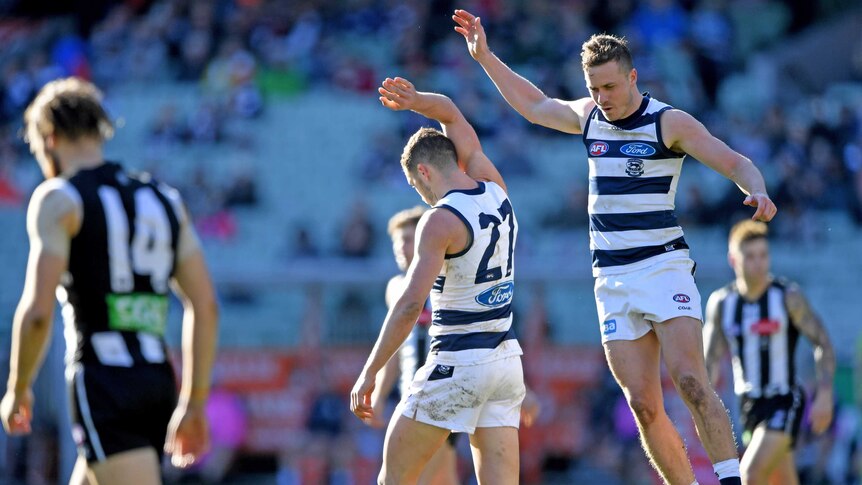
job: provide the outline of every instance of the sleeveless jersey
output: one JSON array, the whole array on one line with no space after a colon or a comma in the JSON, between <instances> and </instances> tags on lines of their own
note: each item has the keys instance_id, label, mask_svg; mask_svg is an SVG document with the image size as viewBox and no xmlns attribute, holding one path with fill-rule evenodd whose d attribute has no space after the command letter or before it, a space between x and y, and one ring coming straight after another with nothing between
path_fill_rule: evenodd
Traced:
<instances>
[{"instance_id":1,"label":"sleeveless jersey","mask_svg":"<svg viewBox=\"0 0 862 485\"><path fill-rule=\"evenodd\" d=\"M684 155L670 151L663 142L659 120L662 113L671 107L645 94L638 110L627 118L609 122L597 107L589 114L583 132L583 140L587 148L589 165L589 190L590 244L594 276L616 274L639 269L665 260L688 257L688 248L674 212L676 191Z\"/></svg>"},{"instance_id":2,"label":"sleeveless jersey","mask_svg":"<svg viewBox=\"0 0 862 485\"><path fill-rule=\"evenodd\" d=\"M522 353L512 329L512 302L514 291L514 254L518 225L510 202L502 188L493 182L479 182L476 189L450 191L434 207L449 210L461 219L471 233L470 244L459 253L447 256L430 294L432 307L431 350L428 361L446 365L462 365L479 364Z\"/></svg>"},{"instance_id":3,"label":"sleeveless jersey","mask_svg":"<svg viewBox=\"0 0 862 485\"><path fill-rule=\"evenodd\" d=\"M153 182L147 174L129 175L116 163L106 163L96 168L78 171L67 181L59 182L80 201L83 215L80 231L71 241L67 272L57 290L66 327L68 362L98 363L126 367L142 364L166 362L166 352L163 338L168 312L168 282L174 271L180 223L180 200L176 190Z\"/></svg>"},{"instance_id":4,"label":"sleeveless jersey","mask_svg":"<svg viewBox=\"0 0 862 485\"><path fill-rule=\"evenodd\" d=\"M794 357L799 334L797 327L793 324L785 303L786 282L775 279L757 301L751 302L744 299L733 282L716 292L718 317L732 353L735 394L752 398L769 397L790 393L795 383Z\"/></svg>"}]
</instances>

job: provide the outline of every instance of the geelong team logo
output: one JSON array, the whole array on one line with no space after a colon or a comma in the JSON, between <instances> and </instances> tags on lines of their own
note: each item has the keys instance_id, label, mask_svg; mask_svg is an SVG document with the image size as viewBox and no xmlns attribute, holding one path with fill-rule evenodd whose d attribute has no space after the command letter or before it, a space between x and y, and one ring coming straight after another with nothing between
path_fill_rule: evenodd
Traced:
<instances>
[{"instance_id":1,"label":"geelong team logo","mask_svg":"<svg viewBox=\"0 0 862 485\"><path fill-rule=\"evenodd\" d=\"M630 143L620 147L620 151L625 155L647 157L655 154L656 150L651 146L647 144L643 143Z\"/></svg>"},{"instance_id":2,"label":"geelong team logo","mask_svg":"<svg viewBox=\"0 0 862 485\"><path fill-rule=\"evenodd\" d=\"M510 281L496 285L487 289L475 297L475 301L481 305L489 307L497 307L507 304L512 300L514 287L514 283Z\"/></svg>"},{"instance_id":3,"label":"geelong team logo","mask_svg":"<svg viewBox=\"0 0 862 485\"><path fill-rule=\"evenodd\" d=\"M681 294L675 294L672 299L676 302L681 303L688 303L692 300L691 299L688 295L679 293Z\"/></svg>"},{"instance_id":4,"label":"geelong team logo","mask_svg":"<svg viewBox=\"0 0 862 485\"><path fill-rule=\"evenodd\" d=\"M627 160L626 165L626 172L629 176L634 177L639 177L644 174L644 164L643 160L633 158Z\"/></svg>"},{"instance_id":5,"label":"geelong team logo","mask_svg":"<svg viewBox=\"0 0 862 485\"><path fill-rule=\"evenodd\" d=\"M610 146L604 142L598 141L592 143L589 148L589 152L591 156L600 156L608 152Z\"/></svg>"}]
</instances>

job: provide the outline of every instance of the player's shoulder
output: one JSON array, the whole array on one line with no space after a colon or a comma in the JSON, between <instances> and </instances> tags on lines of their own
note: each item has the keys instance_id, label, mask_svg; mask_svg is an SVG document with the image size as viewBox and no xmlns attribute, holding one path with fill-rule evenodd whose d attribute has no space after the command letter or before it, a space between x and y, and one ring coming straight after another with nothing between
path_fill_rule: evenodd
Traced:
<instances>
[{"instance_id":1,"label":"player's shoulder","mask_svg":"<svg viewBox=\"0 0 862 485\"><path fill-rule=\"evenodd\" d=\"M723 286L713 291L710 295L709 300L714 300L717 302L722 301L732 294L734 293L738 293L735 283L731 281Z\"/></svg>"},{"instance_id":2,"label":"player's shoulder","mask_svg":"<svg viewBox=\"0 0 862 485\"><path fill-rule=\"evenodd\" d=\"M80 194L70 181L61 177L52 177L39 184L35 189L32 195L30 203L30 210L41 210L50 209L54 212L62 212L77 209L83 205Z\"/></svg>"}]
</instances>

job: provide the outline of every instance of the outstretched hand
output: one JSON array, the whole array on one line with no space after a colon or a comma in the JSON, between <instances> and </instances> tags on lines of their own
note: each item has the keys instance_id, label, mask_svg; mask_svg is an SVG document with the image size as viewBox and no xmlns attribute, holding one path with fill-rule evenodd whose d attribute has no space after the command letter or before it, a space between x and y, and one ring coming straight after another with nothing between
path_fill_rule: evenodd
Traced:
<instances>
[{"instance_id":1,"label":"outstretched hand","mask_svg":"<svg viewBox=\"0 0 862 485\"><path fill-rule=\"evenodd\" d=\"M417 91L411 82L400 77L393 78L386 78L378 89L380 96L380 100L383 106L395 111L408 110L414 109L418 99Z\"/></svg>"},{"instance_id":2,"label":"outstretched hand","mask_svg":"<svg viewBox=\"0 0 862 485\"><path fill-rule=\"evenodd\" d=\"M459 25L453 28L457 32L463 35L467 44L469 52L473 58L478 61L483 56L489 52L486 35L483 27L481 23L481 19L464 10L455 10L454 14L452 18Z\"/></svg>"},{"instance_id":3,"label":"outstretched hand","mask_svg":"<svg viewBox=\"0 0 862 485\"><path fill-rule=\"evenodd\" d=\"M766 193L753 193L744 199L743 204L752 207L756 207L756 211L752 217L752 219L756 221L769 222L777 214L777 208Z\"/></svg>"}]
</instances>

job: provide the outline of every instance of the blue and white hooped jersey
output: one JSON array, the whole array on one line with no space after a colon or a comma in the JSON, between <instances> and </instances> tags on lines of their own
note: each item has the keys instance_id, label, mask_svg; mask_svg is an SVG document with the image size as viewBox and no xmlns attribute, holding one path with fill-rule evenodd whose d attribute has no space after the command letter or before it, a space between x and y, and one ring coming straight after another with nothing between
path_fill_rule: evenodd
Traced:
<instances>
[{"instance_id":1,"label":"blue and white hooped jersey","mask_svg":"<svg viewBox=\"0 0 862 485\"><path fill-rule=\"evenodd\" d=\"M674 212L674 201L684 156L667 148L663 142L659 120L662 113L672 107L645 94L638 110L627 118L611 122L606 119L596 106L590 114L585 124L583 139L588 151L589 169L589 186L590 246L592 254L594 276L614 274L635 270L666 260L688 257L688 248Z\"/></svg>"},{"instance_id":2,"label":"blue and white hooped jersey","mask_svg":"<svg viewBox=\"0 0 862 485\"><path fill-rule=\"evenodd\" d=\"M450 210L464 222L472 236L468 247L459 253L447 256L430 296L432 306L431 349L428 362L450 365L462 365L479 364L523 353L512 329L512 301L514 293L514 251L518 225L510 202L504 190L494 182L479 182L477 188L469 190L453 190L446 194L434 207Z\"/></svg>"}]
</instances>

